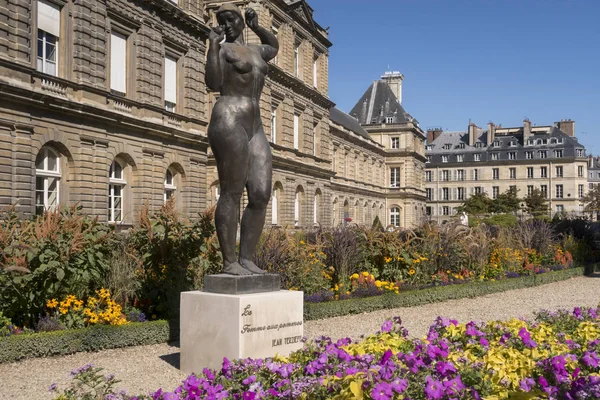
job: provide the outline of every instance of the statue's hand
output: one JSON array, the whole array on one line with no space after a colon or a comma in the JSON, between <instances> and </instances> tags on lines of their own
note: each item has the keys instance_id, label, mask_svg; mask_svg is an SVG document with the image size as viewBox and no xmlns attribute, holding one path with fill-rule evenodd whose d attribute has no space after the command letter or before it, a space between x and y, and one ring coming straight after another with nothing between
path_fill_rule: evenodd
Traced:
<instances>
[{"instance_id":1,"label":"statue's hand","mask_svg":"<svg viewBox=\"0 0 600 400\"><path fill-rule=\"evenodd\" d=\"M225 39L225 27L221 26L217 26L217 27L212 28L209 34L209 40L212 42L220 43L221 42Z\"/></svg>"},{"instance_id":2,"label":"statue's hand","mask_svg":"<svg viewBox=\"0 0 600 400\"><path fill-rule=\"evenodd\" d=\"M247 25L250 29L254 31L259 27L258 20L258 16L256 12L251 8L250 7L246 9L245 14L245 20Z\"/></svg>"}]
</instances>

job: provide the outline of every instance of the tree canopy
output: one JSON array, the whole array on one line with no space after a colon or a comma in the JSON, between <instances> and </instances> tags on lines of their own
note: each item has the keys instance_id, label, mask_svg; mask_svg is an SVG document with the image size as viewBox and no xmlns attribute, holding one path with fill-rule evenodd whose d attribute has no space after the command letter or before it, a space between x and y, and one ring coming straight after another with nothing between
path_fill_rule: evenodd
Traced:
<instances>
[{"instance_id":1,"label":"tree canopy","mask_svg":"<svg viewBox=\"0 0 600 400\"><path fill-rule=\"evenodd\" d=\"M525 207L527 212L534 216L547 215L548 211L548 202L546 197L544 193L538 188L534 188L533 191L524 197Z\"/></svg>"}]
</instances>

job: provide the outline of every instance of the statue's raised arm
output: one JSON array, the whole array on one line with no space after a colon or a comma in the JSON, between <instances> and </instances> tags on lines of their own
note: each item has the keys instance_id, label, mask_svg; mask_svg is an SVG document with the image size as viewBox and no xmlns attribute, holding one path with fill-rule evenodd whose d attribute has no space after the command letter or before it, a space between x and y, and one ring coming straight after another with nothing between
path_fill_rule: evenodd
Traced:
<instances>
[{"instance_id":1,"label":"statue's raised arm","mask_svg":"<svg viewBox=\"0 0 600 400\"><path fill-rule=\"evenodd\" d=\"M252 8L247 8L245 12L245 18L247 26L260 38L262 45L259 45L259 50L262 57L266 62L274 58L277 54L279 50L279 44L276 36L267 29L258 25L258 16Z\"/></svg>"}]
</instances>

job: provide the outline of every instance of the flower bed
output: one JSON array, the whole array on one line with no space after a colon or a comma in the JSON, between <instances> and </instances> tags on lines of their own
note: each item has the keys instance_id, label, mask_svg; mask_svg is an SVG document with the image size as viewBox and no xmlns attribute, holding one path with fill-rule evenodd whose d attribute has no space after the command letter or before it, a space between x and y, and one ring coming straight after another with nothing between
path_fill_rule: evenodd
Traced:
<instances>
[{"instance_id":1,"label":"flower bed","mask_svg":"<svg viewBox=\"0 0 600 400\"><path fill-rule=\"evenodd\" d=\"M426 338L410 340L398 317L383 323L380 332L354 344L350 339L333 340L324 337L305 344L304 348L287 357L268 359L225 360L220 371L205 370L201 373L189 376L173 393L160 389L149 396L129 397L121 393L107 398L126 399L257 399L427 399L569 399L600 398L600 359L598 355L600 340L600 309L575 308L573 312L540 312L533 321L514 319L504 322L496 321L483 324L472 322L465 324L439 317L432 325ZM90 365L74 372L79 395L83 395L87 382L107 382L102 394L112 396L113 377L103 378Z\"/></svg>"}]
</instances>

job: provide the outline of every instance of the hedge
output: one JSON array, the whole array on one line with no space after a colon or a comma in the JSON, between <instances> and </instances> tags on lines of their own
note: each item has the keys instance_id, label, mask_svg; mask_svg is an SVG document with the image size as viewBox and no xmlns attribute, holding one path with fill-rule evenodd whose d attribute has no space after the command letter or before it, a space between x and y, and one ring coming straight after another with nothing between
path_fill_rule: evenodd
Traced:
<instances>
[{"instance_id":1,"label":"hedge","mask_svg":"<svg viewBox=\"0 0 600 400\"><path fill-rule=\"evenodd\" d=\"M87 352L126 347L163 343L173 340L177 340L179 335L178 322L160 321L133 323L120 326L111 326L99 325L81 329L17 335L0 338L0 364L12 362L27 358L67 355L78 352ZM517 278L495 281L478 282L416 290L397 294L388 294L372 297L317 303L304 303L304 320L306 321L400 307L409 307L455 299L480 296L493 293L536 286L563 280L583 275L584 267L570 269Z\"/></svg>"},{"instance_id":2,"label":"hedge","mask_svg":"<svg viewBox=\"0 0 600 400\"><path fill-rule=\"evenodd\" d=\"M475 282L456 285L443 286L405 292L398 294L389 293L378 296L316 303L304 303L304 320L307 321L368 312L401 307L410 307L456 299L481 296L494 293L542 285L584 275L584 266L569 269L545 273L537 275L494 281Z\"/></svg>"},{"instance_id":3,"label":"hedge","mask_svg":"<svg viewBox=\"0 0 600 400\"><path fill-rule=\"evenodd\" d=\"M88 352L132 346L147 345L167 342L172 339L171 334L175 330L171 329L169 321L159 320L160 321L129 323L121 326L114 326L98 325L80 329L16 335L0 338L0 363L14 362L26 358L58 356L81 352Z\"/></svg>"}]
</instances>

